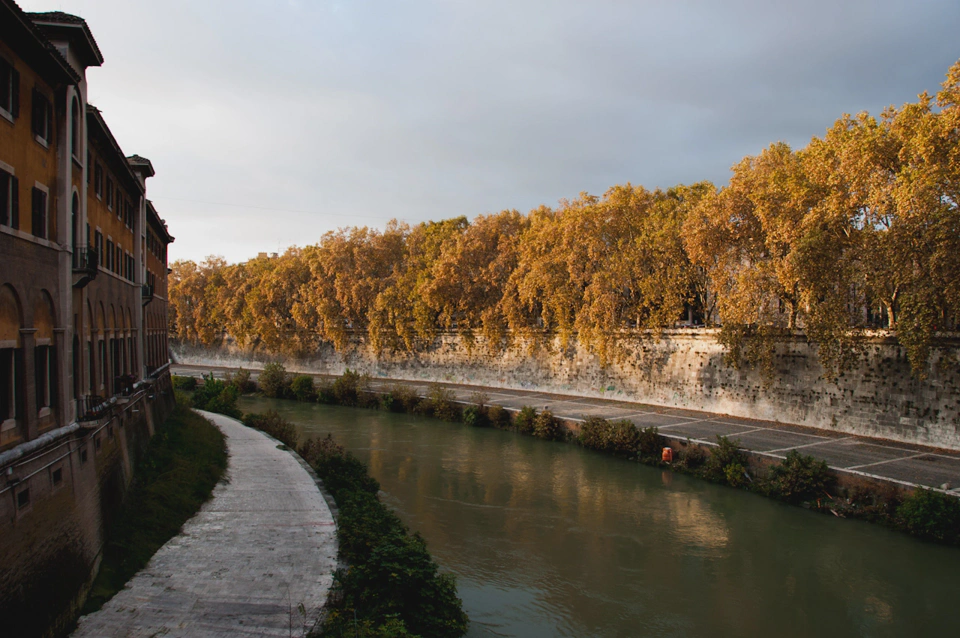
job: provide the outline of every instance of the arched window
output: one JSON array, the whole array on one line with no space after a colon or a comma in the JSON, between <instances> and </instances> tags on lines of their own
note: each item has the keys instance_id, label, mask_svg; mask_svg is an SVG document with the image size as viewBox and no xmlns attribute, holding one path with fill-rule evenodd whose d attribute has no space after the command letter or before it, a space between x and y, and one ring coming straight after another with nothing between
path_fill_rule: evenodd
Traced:
<instances>
[{"instance_id":1,"label":"arched window","mask_svg":"<svg viewBox=\"0 0 960 638\"><path fill-rule=\"evenodd\" d=\"M58 369L57 352L54 328L55 324L55 313L52 299L46 291L42 291L34 307L33 326L36 330L34 356L36 403L39 414L41 430L56 423L56 416L54 412L57 402L57 387Z\"/></svg>"},{"instance_id":2,"label":"arched window","mask_svg":"<svg viewBox=\"0 0 960 638\"><path fill-rule=\"evenodd\" d=\"M0 450L18 441L21 436L21 430L19 426L22 422L25 407L24 395L25 391L22 376L24 367L20 333L22 317L21 307L18 298L10 286L0 286Z\"/></svg>"},{"instance_id":3,"label":"arched window","mask_svg":"<svg viewBox=\"0 0 960 638\"><path fill-rule=\"evenodd\" d=\"M71 208L71 221L72 243L71 245L75 252L75 257L78 249L77 232L78 234L79 203L79 198L76 192L73 193Z\"/></svg>"}]
</instances>

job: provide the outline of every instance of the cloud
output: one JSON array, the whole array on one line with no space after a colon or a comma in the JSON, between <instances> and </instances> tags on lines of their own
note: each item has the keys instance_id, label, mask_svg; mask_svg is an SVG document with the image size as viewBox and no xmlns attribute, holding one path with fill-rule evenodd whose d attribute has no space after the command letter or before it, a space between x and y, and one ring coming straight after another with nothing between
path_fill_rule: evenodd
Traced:
<instances>
[{"instance_id":1,"label":"cloud","mask_svg":"<svg viewBox=\"0 0 960 638\"><path fill-rule=\"evenodd\" d=\"M843 114L911 101L922 90L935 91L957 56L954 29L960 21L960 5L953 0L774 3L691 1L676 2L448 0L273 3L266 0L150 3L101 0L94 3L61 1L62 8L85 16L106 57L105 67L91 71L91 100L101 108L125 151L151 157L158 171L148 188L176 238L171 255L196 259L215 252L235 261L294 243L315 243L326 230L353 223L381 226L392 217L415 221L533 206L628 181L654 187L708 179L724 183L731 164L779 139L800 147ZM31 11L51 8L33 1L21 3Z\"/></svg>"}]
</instances>

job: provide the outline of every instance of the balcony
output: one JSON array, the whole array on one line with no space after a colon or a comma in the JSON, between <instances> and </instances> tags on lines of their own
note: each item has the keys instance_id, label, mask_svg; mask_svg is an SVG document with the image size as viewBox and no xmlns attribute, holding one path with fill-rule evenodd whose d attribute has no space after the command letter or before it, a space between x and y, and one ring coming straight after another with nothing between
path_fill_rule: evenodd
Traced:
<instances>
[{"instance_id":1,"label":"balcony","mask_svg":"<svg viewBox=\"0 0 960 638\"><path fill-rule=\"evenodd\" d=\"M110 402L99 396L92 395L77 398L77 421L82 422L97 421L110 411L111 406Z\"/></svg>"},{"instance_id":2,"label":"balcony","mask_svg":"<svg viewBox=\"0 0 960 638\"><path fill-rule=\"evenodd\" d=\"M148 284L142 284L141 289L141 298L142 306L146 306L148 304L153 300L154 296L154 289L152 285Z\"/></svg>"},{"instance_id":3,"label":"balcony","mask_svg":"<svg viewBox=\"0 0 960 638\"><path fill-rule=\"evenodd\" d=\"M72 272L74 276L73 287L78 289L84 287L97 276L98 270L99 255L96 249L86 246L75 246L73 254Z\"/></svg>"}]
</instances>

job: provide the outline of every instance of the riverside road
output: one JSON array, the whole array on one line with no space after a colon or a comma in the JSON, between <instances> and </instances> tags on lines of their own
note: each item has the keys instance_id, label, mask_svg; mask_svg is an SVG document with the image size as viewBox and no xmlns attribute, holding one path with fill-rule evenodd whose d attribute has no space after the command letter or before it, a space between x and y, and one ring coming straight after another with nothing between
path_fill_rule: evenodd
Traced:
<instances>
[{"instance_id":1,"label":"riverside road","mask_svg":"<svg viewBox=\"0 0 960 638\"><path fill-rule=\"evenodd\" d=\"M578 421L595 416L611 420L628 419L641 428L656 426L661 434L669 438L715 445L717 434L738 440L741 447L774 459L783 459L792 450L824 460L832 469L899 483L941 489L960 495L960 452L949 451L766 421L753 420L716 414L619 401L510 389L439 383L455 393L459 401L470 402L473 395L479 392L486 395L488 403L514 410L528 405L540 410L548 408L559 418ZM432 382L385 379L370 379L370 390L383 393L398 384L409 386L422 395L428 392ZM219 379L232 370L226 368L173 364L172 374L198 377L208 373ZM318 379L332 379L321 375L313 375ZM255 380L259 371L252 370L252 375Z\"/></svg>"}]
</instances>

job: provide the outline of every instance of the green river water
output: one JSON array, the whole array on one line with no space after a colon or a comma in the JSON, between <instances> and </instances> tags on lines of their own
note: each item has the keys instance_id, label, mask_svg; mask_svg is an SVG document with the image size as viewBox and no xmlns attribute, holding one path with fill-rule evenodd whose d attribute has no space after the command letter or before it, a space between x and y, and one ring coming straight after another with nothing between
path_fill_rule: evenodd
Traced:
<instances>
[{"instance_id":1,"label":"green river water","mask_svg":"<svg viewBox=\"0 0 960 638\"><path fill-rule=\"evenodd\" d=\"M569 444L551 443L502 431L474 428L409 415L245 397L240 407L247 412L275 409L298 426L305 436L325 436L328 432L370 466L370 473L381 483L384 501L414 530L419 530L442 569L454 574L471 623L469 636L960 636L960 549L936 546L862 522L835 519L750 494L584 450Z\"/></svg>"}]
</instances>

